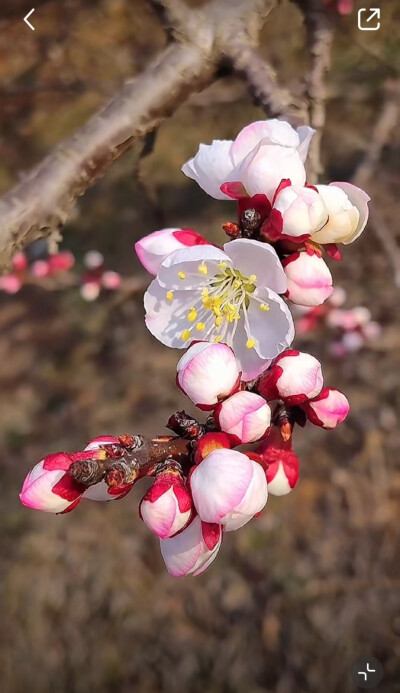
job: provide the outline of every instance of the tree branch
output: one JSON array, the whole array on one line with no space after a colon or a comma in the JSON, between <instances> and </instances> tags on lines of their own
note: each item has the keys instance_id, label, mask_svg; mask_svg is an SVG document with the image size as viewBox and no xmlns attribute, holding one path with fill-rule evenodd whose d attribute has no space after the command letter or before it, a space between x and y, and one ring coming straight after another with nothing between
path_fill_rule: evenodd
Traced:
<instances>
[{"instance_id":1,"label":"tree branch","mask_svg":"<svg viewBox=\"0 0 400 693\"><path fill-rule=\"evenodd\" d=\"M30 173L13 189L0 198L0 268L6 266L17 249L40 237L49 237L63 225L76 201L97 179L104 175L110 165L137 140L151 133L191 95L213 82L217 75L217 69L225 57L230 58L236 70L242 75L270 115L288 116L292 110L293 100L288 92L277 87L271 68L253 51L257 33L266 17L278 0L214 0L200 9L191 10L180 0L151 0L153 4L164 7L168 21L173 21L179 40L171 45L139 76L131 81L98 113L70 137L60 144Z\"/></svg>"}]
</instances>

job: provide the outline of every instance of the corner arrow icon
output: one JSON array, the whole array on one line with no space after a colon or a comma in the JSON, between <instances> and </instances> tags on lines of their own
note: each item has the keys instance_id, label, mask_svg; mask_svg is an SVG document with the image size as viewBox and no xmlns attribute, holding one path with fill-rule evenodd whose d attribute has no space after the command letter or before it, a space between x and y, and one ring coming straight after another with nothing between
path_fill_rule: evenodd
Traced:
<instances>
[{"instance_id":1,"label":"corner arrow icon","mask_svg":"<svg viewBox=\"0 0 400 693\"><path fill-rule=\"evenodd\" d=\"M29 11L29 13L24 17L24 21L30 28L30 29L34 31L35 29L35 28L28 20L28 18L32 15L35 10L35 8L34 8Z\"/></svg>"},{"instance_id":2,"label":"corner arrow icon","mask_svg":"<svg viewBox=\"0 0 400 693\"><path fill-rule=\"evenodd\" d=\"M379 21L380 17L380 9L378 8L371 8L371 13L367 20L365 21L370 22L375 16Z\"/></svg>"}]
</instances>

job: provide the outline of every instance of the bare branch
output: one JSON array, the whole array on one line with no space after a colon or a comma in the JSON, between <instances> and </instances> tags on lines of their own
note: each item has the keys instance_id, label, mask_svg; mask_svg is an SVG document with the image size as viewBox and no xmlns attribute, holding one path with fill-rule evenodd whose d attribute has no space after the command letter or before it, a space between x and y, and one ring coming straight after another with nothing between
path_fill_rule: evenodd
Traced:
<instances>
[{"instance_id":1,"label":"bare branch","mask_svg":"<svg viewBox=\"0 0 400 693\"><path fill-rule=\"evenodd\" d=\"M370 144L363 159L359 165L353 178L353 183L360 187L368 187L368 183L374 175L384 147L389 141L393 131L399 121L399 109L400 81L390 81L386 86L386 99L382 110L370 139ZM385 218L378 206L375 204L372 209L371 216L371 226L380 242L393 272L395 285L400 289L400 249L391 231L387 226Z\"/></svg>"},{"instance_id":2,"label":"bare branch","mask_svg":"<svg viewBox=\"0 0 400 693\"><path fill-rule=\"evenodd\" d=\"M321 143L326 117L326 100L327 94L326 75L331 66L331 55L334 33L333 28L322 8L316 6L315 1L300 3L304 13L308 37L309 48L312 58L312 66L307 78L307 93L309 108L309 124L317 130L310 144L307 167L309 183L317 183L323 171L323 165L321 159Z\"/></svg>"},{"instance_id":3,"label":"bare branch","mask_svg":"<svg viewBox=\"0 0 400 693\"><path fill-rule=\"evenodd\" d=\"M276 86L272 71L253 50L257 34L264 19L276 4L277 0L216 0L199 9L191 10L180 0L154 0L152 4L163 5L179 34L181 40L170 45L159 58L152 62L143 74L127 83L120 93L85 125L62 143L13 189L0 198L0 267L6 266L15 250L40 237L49 237L64 224L76 200L101 176L115 160L137 140L154 131L160 123L191 95L213 82L217 75L217 69L224 57L230 57L236 70L244 76L250 87L271 115L288 115L293 109L290 95Z\"/></svg>"}]
</instances>

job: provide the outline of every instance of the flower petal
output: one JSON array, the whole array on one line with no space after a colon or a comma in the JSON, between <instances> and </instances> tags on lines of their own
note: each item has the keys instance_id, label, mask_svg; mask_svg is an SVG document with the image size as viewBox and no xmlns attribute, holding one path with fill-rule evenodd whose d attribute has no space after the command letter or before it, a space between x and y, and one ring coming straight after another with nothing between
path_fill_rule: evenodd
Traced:
<instances>
[{"instance_id":1,"label":"flower petal","mask_svg":"<svg viewBox=\"0 0 400 693\"><path fill-rule=\"evenodd\" d=\"M150 285L144 296L144 304L146 312L145 322L148 329L159 341L167 346L175 348L186 348L194 339L188 328L189 323L187 317L188 312L192 306L196 306L196 303L199 299L199 291L178 291L174 292L172 303L168 301L166 294L166 288L161 286L156 278ZM187 334L187 338L183 340L182 335Z\"/></svg>"},{"instance_id":2,"label":"flower petal","mask_svg":"<svg viewBox=\"0 0 400 693\"><path fill-rule=\"evenodd\" d=\"M287 279L277 253L271 245L254 240L246 239L237 239L225 244L224 247L225 252L231 260L233 266L241 272L244 276L256 275L258 285L265 284L276 293L284 293L287 289Z\"/></svg>"},{"instance_id":3,"label":"flower petal","mask_svg":"<svg viewBox=\"0 0 400 693\"><path fill-rule=\"evenodd\" d=\"M259 355L265 359L273 359L292 343L295 333L293 320L289 309L286 304L276 293L265 287L259 287L250 298L248 313L248 317L251 337L256 340L255 349ZM261 305L267 305L270 309L266 312L261 309Z\"/></svg>"},{"instance_id":4,"label":"flower petal","mask_svg":"<svg viewBox=\"0 0 400 693\"><path fill-rule=\"evenodd\" d=\"M208 245L202 246L194 246L182 249L175 252L164 260L160 268L157 278L160 285L166 287L168 291L181 290L187 290L198 288L206 283L208 276L212 276L217 270L217 264L223 261L229 263L229 257L220 249L214 246ZM206 272L199 270L199 266L206 268Z\"/></svg>"},{"instance_id":5,"label":"flower petal","mask_svg":"<svg viewBox=\"0 0 400 693\"><path fill-rule=\"evenodd\" d=\"M253 122L242 129L232 144L231 155L235 164L239 165L243 160L262 140L267 144L275 144L296 149L299 144L299 136L288 122L274 119Z\"/></svg>"},{"instance_id":6,"label":"flower petal","mask_svg":"<svg viewBox=\"0 0 400 693\"><path fill-rule=\"evenodd\" d=\"M232 144L232 140L214 140L211 145L200 144L199 150L196 155L182 166L183 173L197 182L200 187L208 194L216 199L229 199L229 197L220 190L220 186L225 182L235 180L235 167L230 152Z\"/></svg>"}]
</instances>

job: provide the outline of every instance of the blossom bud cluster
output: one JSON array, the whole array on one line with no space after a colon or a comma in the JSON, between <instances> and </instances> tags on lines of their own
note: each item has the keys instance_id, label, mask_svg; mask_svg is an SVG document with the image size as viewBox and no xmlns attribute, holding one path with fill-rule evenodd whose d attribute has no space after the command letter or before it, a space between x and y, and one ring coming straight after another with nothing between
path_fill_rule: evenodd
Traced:
<instances>
[{"instance_id":1,"label":"blossom bud cluster","mask_svg":"<svg viewBox=\"0 0 400 693\"><path fill-rule=\"evenodd\" d=\"M305 160L314 131L306 126L296 129L282 120L265 120L244 127L235 140L216 140L210 145L201 145L197 153L181 170L213 198L237 203L237 218L222 224L229 239L223 246L213 245L191 228L164 228L136 242L138 260L154 277L144 297L147 329L164 345L186 350L177 365L176 384L205 417L203 424L181 411L172 415L167 424L176 437L158 439L147 464L138 472L134 462L135 475L126 477L124 438L105 437L93 440L82 453L48 455L28 474L20 498L25 505L52 512L69 512L83 499L108 500L126 495L140 476L153 476L153 482L140 501L139 515L145 524L159 538L162 556L169 573L174 576L198 575L212 563L220 549L224 533L240 529L263 511L269 496L287 495L299 480L299 460L293 449L294 426L308 423L332 430L349 414L349 403L343 392L325 385L321 365L315 357L291 347L296 332L291 309L316 320L329 309L330 320L343 324L328 259L342 259L337 244L348 245L361 236L368 219L368 194L345 182L311 186L306 181ZM73 464L89 459L101 471L111 453L121 460L118 474L100 473L91 485L75 475ZM92 298L104 281L103 259L92 255L87 261L86 298ZM369 322L358 308L358 321Z\"/></svg>"}]
</instances>

